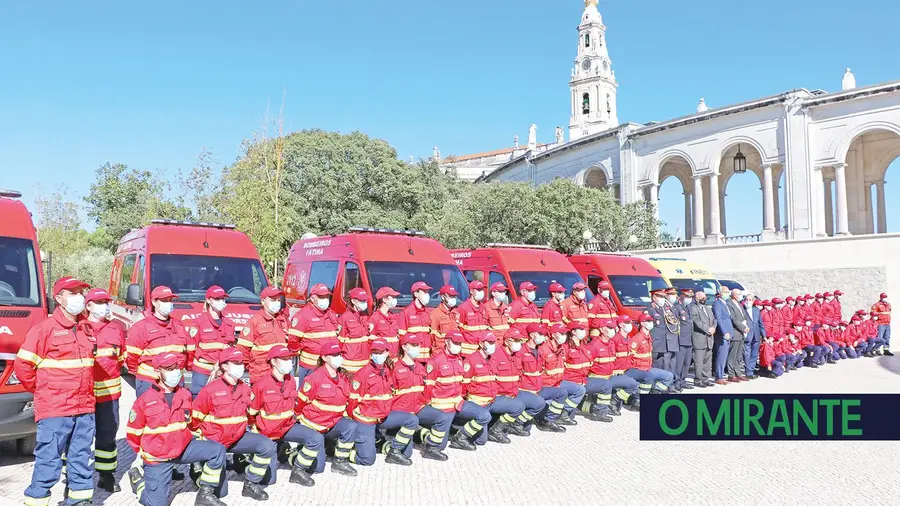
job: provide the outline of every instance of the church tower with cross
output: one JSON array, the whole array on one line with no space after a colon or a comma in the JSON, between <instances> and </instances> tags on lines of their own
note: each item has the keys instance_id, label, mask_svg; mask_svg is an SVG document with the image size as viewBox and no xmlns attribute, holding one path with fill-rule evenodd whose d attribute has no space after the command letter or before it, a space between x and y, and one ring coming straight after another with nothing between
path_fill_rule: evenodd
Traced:
<instances>
[{"instance_id":1,"label":"church tower with cross","mask_svg":"<svg viewBox=\"0 0 900 506\"><path fill-rule=\"evenodd\" d=\"M578 29L578 49L569 85L571 108L569 131L569 140L571 141L618 126L616 103L617 84L608 53L605 29L597 5L599 0L585 0L585 7Z\"/></svg>"}]
</instances>

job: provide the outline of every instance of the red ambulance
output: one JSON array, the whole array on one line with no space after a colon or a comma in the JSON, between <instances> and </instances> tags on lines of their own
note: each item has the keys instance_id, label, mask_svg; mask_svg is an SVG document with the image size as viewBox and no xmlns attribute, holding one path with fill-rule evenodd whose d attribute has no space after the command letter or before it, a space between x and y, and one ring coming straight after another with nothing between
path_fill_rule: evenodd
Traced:
<instances>
[{"instance_id":1,"label":"red ambulance","mask_svg":"<svg viewBox=\"0 0 900 506\"><path fill-rule=\"evenodd\" d=\"M569 256L569 260L579 273L594 294L599 293L598 284L602 281L606 281L611 285L610 296L616 305L618 314L627 315L635 320L651 303L649 292L658 288L668 288L668 283L660 276L658 271L645 260L625 253L587 253Z\"/></svg>"}]
</instances>

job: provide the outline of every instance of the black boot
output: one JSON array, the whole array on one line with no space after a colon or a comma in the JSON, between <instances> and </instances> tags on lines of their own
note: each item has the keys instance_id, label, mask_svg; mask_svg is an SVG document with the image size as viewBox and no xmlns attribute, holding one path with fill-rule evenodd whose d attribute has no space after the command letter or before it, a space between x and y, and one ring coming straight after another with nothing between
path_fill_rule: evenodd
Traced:
<instances>
[{"instance_id":1,"label":"black boot","mask_svg":"<svg viewBox=\"0 0 900 506\"><path fill-rule=\"evenodd\" d=\"M357 470L351 466L350 461L346 458L337 458L337 457L333 459L331 468L333 472L347 476L357 476Z\"/></svg>"},{"instance_id":2,"label":"black boot","mask_svg":"<svg viewBox=\"0 0 900 506\"><path fill-rule=\"evenodd\" d=\"M460 430L450 438L450 446L455 449L467 451L475 451L476 449L475 445L470 442L467 437L464 431Z\"/></svg>"},{"instance_id":3,"label":"black boot","mask_svg":"<svg viewBox=\"0 0 900 506\"><path fill-rule=\"evenodd\" d=\"M638 395L632 395L627 405L627 409L637 412L640 411L640 401Z\"/></svg>"},{"instance_id":4,"label":"black boot","mask_svg":"<svg viewBox=\"0 0 900 506\"><path fill-rule=\"evenodd\" d=\"M194 463L189 465L189 474L191 481L199 486L199 480L202 474L202 464L198 463ZM173 480L174 478L174 474L175 470L173 468Z\"/></svg>"},{"instance_id":5,"label":"black boot","mask_svg":"<svg viewBox=\"0 0 900 506\"><path fill-rule=\"evenodd\" d=\"M592 409L591 414L591 420L595 421L604 422L608 423L613 421L613 417L609 415L609 410L602 410L600 407L595 405Z\"/></svg>"},{"instance_id":6,"label":"black boot","mask_svg":"<svg viewBox=\"0 0 900 506\"><path fill-rule=\"evenodd\" d=\"M426 446L422 451L422 458L439 461L447 461L449 457L435 446Z\"/></svg>"},{"instance_id":7,"label":"black boot","mask_svg":"<svg viewBox=\"0 0 900 506\"><path fill-rule=\"evenodd\" d=\"M281 464L289 464L291 455L295 453L297 450L292 450L291 445L284 441L283 441L278 445L277 456L278 462Z\"/></svg>"},{"instance_id":8,"label":"black boot","mask_svg":"<svg viewBox=\"0 0 900 506\"><path fill-rule=\"evenodd\" d=\"M507 433L513 435L522 437L526 437L530 436L530 434L523 424L517 421L517 422L507 425Z\"/></svg>"},{"instance_id":9,"label":"black boot","mask_svg":"<svg viewBox=\"0 0 900 506\"><path fill-rule=\"evenodd\" d=\"M245 482L243 487L242 494L243 497L248 497L257 501L263 501L268 500L269 496L268 495L259 484L250 482Z\"/></svg>"},{"instance_id":10,"label":"black boot","mask_svg":"<svg viewBox=\"0 0 900 506\"><path fill-rule=\"evenodd\" d=\"M307 471L297 466L294 466L291 473L289 480L292 483L298 484L305 487L311 487L315 485L315 483L313 479Z\"/></svg>"},{"instance_id":11,"label":"black boot","mask_svg":"<svg viewBox=\"0 0 900 506\"><path fill-rule=\"evenodd\" d=\"M508 444L511 442L507 435L504 433L504 429L505 423L498 421L491 426L488 430L488 439L489 441L501 444Z\"/></svg>"},{"instance_id":12,"label":"black boot","mask_svg":"<svg viewBox=\"0 0 900 506\"><path fill-rule=\"evenodd\" d=\"M172 473L172 480L176 481L180 481L184 479L185 477L184 473L180 471L176 468L173 468Z\"/></svg>"},{"instance_id":13,"label":"black boot","mask_svg":"<svg viewBox=\"0 0 900 506\"><path fill-rule=\"evenodd\" d=\"M613 416L621 416L621 411L622 401L616 397L610 405L610 414Z\"/></svg>"},{"instance_id":14,"label":"black boot","mask_svg":"<svg viewBox=\"0 0 900 506\"><path fill-rule=\"evenodd\" d=\"M558 422L560 425L567 426L573 426L577 425L577 421L574 418L574 411L572 415L570 415L565 412L559 417Z\"/></svg>"},{"instance_id":15,"label":"black boot","mask_svg":"<svg viewBox=\"0 0 900 506\"><path fill-rule=\"evenodd\" d=\"M86 500L84 500L74 503L73 506L91 506L92 504L92 500L88 499Z\"/></svg>"},{"instance_id":16,"label":"black boot","mask_svg":"<svg viewBox=\"0 0 900 506\"><path fill-rule=\"evenodd\" d=\"M894 356L894 355L891 351L886 349L883 353L885 357L886 356Z\"/></svg>"},{"instance_id":17,"label":"black boot","mask_svg":"<svg viewBox=\"0 0 900 506\"><path fill-rule=\"evenodd\" d=\"M401 451L393 447L388 450L386 458L386 463L395 464L404 466L408 466L412 465L412 460L406 457Z\"/></svg>"},{"instance_id":18,"label":"black boot","mask_svg":"<svg viewBox=\"0 0 900 506\"><path fill-rule=\"evenodd\" d=\"M546 432L562 433L566 432L566 428L560 425L554 421L545 421L539 421L536 425L539 430Z\"/></svg>"},{"instance_id":19,"label":"black boot","mask_svg":"<svg viewBox=\"0 0 900 506\"><path fill-rule=\"evenodd\" d=\"M99 477L97 486L101 489L106 491L110 493L115 493L121 491L121 489L112 472L106 471L99 472Z\"/></svg>"},{"instance_id":20,"label":"black boot","mask_svg":"<svg viewBox=\"0 0 900 506\"><path fill-rule=\"evenodd\" d=\"M226 506L226 504L217 498L214 493L213 488L207 485L201 485L197 493L194 505L197 506Z\"/></svg>"},{"instance_id":21,"label":"black boot","mask_svg":"<svg viewBox=\"0 0 900 506\"><path fill-rule=\"evenodd\" d=\"M685 381L683 381L681 385L682 389L692 389L696 388L691 384Z\"/></svg>"}]
</instances>

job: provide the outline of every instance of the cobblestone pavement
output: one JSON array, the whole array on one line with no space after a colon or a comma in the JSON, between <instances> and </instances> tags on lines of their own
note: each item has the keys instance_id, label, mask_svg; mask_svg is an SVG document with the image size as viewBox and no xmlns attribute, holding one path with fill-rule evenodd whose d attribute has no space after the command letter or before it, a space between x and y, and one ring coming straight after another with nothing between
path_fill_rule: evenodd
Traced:
<instances>
[{"instance_id":1,"label":"cobblestone pavement","mask_svg":"<svg viewBox=\"0 0 900 506\"><path fill-rule=\"evenodd\" d=\"M385 465L381 457L372 468L360 468L359 477L347 478L327 471L316 477L317 486L307 489L288 483L289 469L281 468L276 485L268 487L271 505L385 505L400 506L439 503L444 505L583 504L668 504L677 505L828 504L900 504L900 488L895 471L900 442L642 442L638 440L638 413L625 412L610 425L583 421L563 435L536 432L528 439L515 438L509 446L490 444L472 453L449 450L449 462L424 461L416 453L412 468ZM846 360L819 370L801 369L776 380L765 379L703 390L712 393L900 393L900 359L883 357L875 359ZM32 472L32 459L10 457L11 447L0 446L0 504L19 504ZM138 505L123 477L121 493L109 496L102 492L95 495L95 504L113 506ZM185 481L173 488L174 505L193 505L194 488ZM230 473L230 495L223 500L230 505L251 505L255 503L240 496L241 482ZM131 466L135 456L121 439L119 471L123 473ZM124 425L134 393L127 388L121 411ZM52 505L62 500L62 485L53 488Z\"/></svg>"}]
</instances>

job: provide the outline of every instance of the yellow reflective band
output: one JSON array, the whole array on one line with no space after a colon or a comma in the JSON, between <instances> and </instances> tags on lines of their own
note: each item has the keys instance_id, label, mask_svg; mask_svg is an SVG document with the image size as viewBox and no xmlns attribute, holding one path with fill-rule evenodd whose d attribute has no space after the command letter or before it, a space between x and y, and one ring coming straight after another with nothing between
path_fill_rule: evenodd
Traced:
<instances>
[{"instance_id":1,"label":"yellow reflective band","mask_svg":"<svg viewBox=\"0 0 900 506\"><path fill-rule=\"evenodd\" d=\"M140 484L137 486L136 491L136 495L139 500L141 499L142 494L145 489L145 482L142 480Z\"/></svg>"},{"instance_id":2,"label":"yellow reflective band","mask_svg":"<svg viewBox=\"0 0 900 506\"><path fill-rule=\"evenodd\" d=\"M665 385L660 382L656 382L656 384L655 384L657 389L663 391L667 391L667 389L666 385Z\"/></svg>"},{"instance_id":3,"label":"yellow reflective band","mask_svg":"<svg viewBox=\"0 0 900 506\"><path fill-rule=\"evenodd\" d=\"M361 397L357 396L358 399L362 401L374 401L391 400L394 394L380 394L378 395L365 395Z\"/></svg>"},{"instance_id":4,"label":"yellow reflective band","mask_svg":"<svg viewBox=\"0 0 900 506\"><path fill-rule=\"evenodd\" d=\"M117 467L117 462L106 463L108 462L101 462L97 461L99 462L95 462L94 467L97 471L115 471Z\"/></svg>"},{"instance_id":5,"label":"yellow reflective band","mask_svg":"<svg viewBox=\"0 0 900 506\"><path fill-rule=\"evenodd\" d=\"M94 388L111 387L120 386L121 382L121 377L114 378L101 381L94 381Z\"/></svg>"},{"instance_id":6,"label":"yellow reflective band","mask_svg":"<svg viewBox=\"0 0 900 506\"><path fill-rule=\"evenodd\" d=\"M87 500L93 498L93 488L85 490L77 490L69 489L68 494L68 499L79 500Z\"/></svg>"},{"instance_id":7,"label":"yellow reflective band","mask_svg":"<svg viewBox=\"0 0 900 506\"><path fill-rule=\"evenodd\" d=\"M47 359L45 358L37 364L37 369L74 369L86 367L92 367L94 364L94 358L72 359Z\"/></svg>"},{"instance_id":8,"label":"yellow reflective band","mask_svg":"<svg viewBox=\"0 0 900 506\"><path fill-rule=\"evenodd\" d=\"M315 407L324 411L336 413L342 413L346 410L346 405L340 405L326 404L318 400L314 400L310 403Z\"/></svg>"},{"instance_id":9,"label":"yellow reflective band","mask_svg":"<svg viewBox=\"0 0 900 506\"><path fill-rule=\"evenodd\" d=\"M196 410L193 410L192 417L200 420L205 423L214 423L220 425L231 425L245 423L248 421L246 415L229 417L217 417L211 414L205 414Z\"/></svg>"},{"instance_id":10,"label":"yellow reflective band","mask_svg":"<svg viewBox=\"0 0 900 506\"><path fill-rule=\"evenodd\" d=\"M489 330L489 326L487 325L473 325L471 326L463 324L460 324L460 329L463 330L472 332L473 331L482 331Z\"/></svg>"},{"instance_id":11,"label":"yellow reflective band","mask_svg":"<svg viewBox=\"0 0 900 506\"><path fill-rule=\"evenodd\" d=\"M414 433L414 429L409 428L405 427L401 427L398 432L398 433L402 433L408 435L413 435Z\"/></svg>"},{"instance_id":12,"label":"yellow reflective band","mask_svg":"<svg viewBox=\"0 0 900 506\"><path fill-rule=\"evenodd\" d=\"M607 357L599 357L595 359L594 360L595 363L603 364L610 363L615 361L615 357L611 356Z\"/></svg>"},{"instance_id":13,"label":"yellow reflective band","mask_svg":"<svg viewBox=\"0 0 900 506\"><path fill-rule=\"evenodd\" d=\"M451 384L463 381L463 376L449 376L445 377L439 377L435 379L436 383L447 384Z\"/></svg>"},{"instance_id":14,"label":"yellow reflective band","mask_svg":"<svg viewBox=\"0 0 900 506\"><path fill-rule=\"evenodd\" d=\"M612 395L610 394L598 394L598 398L601 399L611 399Z\"/></svg>"},{"instance_id":15,"label":"yellow reflective band","mask_svg":"<svg viewBox=\"0 0 900 506\"><path fill-rule=\"evenodd\" d=\"M249 348L253 348L253 344L252 341L247 340L243 338L238 338L236 345L245 347Z\"/></svg>"},{"instance_id":16,"label":"yellow reflective band","mask_svg":"<svg viewBox=\"0 0 900 506\"><path fill-rule=\"evenodd\" d=\"M403 445L406 445L410 443L410 441L409 437L404 436L400 436L399 434L395 436L394 440L399 443Z\"/></svg>"},{"instance_id":17,"label":"yellow reflective band","mask_svg":"<svg viewBox=\"0 0 900 506\"><path fill-rule=\"evenodd\" d=\"M608 379L612 376L610 375L602 375L591 373L590 372L589 377L592 378Z\"/></svg>"},{"instance_id":18,"label":"yellow reflective band","mask_svg":"<svg viewBox=\"0 0 900 506\"><path fill-rule=\"evenodd\" d=\"M302 332L293 328L290 328L286 330L286 334L287 334L302 338L306 335Z\"/></svg>"},{"instance_id":19,"label":"yellow reflective band","mask_svg":"<svg viewBox=\"0 0 900 506\"><path fill-rule=\"evenodd\" d=\"M304 446L305 447L301 447L300 452L307 456L314 458L318 455L317 451L309 449Z\"/></svg>"},{"instance_id":20,"label":"yellow reflective band","mask_svg":"<svg viewBox=\"0 0 900 506\"><path fill-rule=\"evenodd\" d=\"M261 417L268 420L282 420L287 419L293 416L294 412L292 410L286 411L279 413L267 413L264 409L260 413Z\"/></svg>"},{"instance_id":21,"label":"yellow reflective band","mask_svg":"<svg viewBox=\"0 0 900 506\"><path fill-rule=\"evenodd\" d=\"M280 345L284 345L284 343L279 343L275 342L277 343L273 343L262 345L263 344L258 345L254 344L252 346L252 351L263 352L268 352L272 348Z\"/></svg>"},{"instance_id":22,"label":"yellow reflective band","mask_svg":"<svg viewBox=\"0 0 900 506\"><path fill-rule=\"evenodd\" d=\"M377 424L380 420L379 418L375 418L371 417L361 414L359 406L353 412L353 417L364 423L371 424Z\"/></svg>"},{"instance_id":23,"label":"yellow reflective band","mask_svg":"<svg viewBox=\"0 0 900 506\"><path fill-rule=\"evenodd\" d=\"M318 424L307 419L305 416L301 415L298 419L299 423L300 423L310 428L319 432L326 432L329 428L325 426Z\"/></svg>"},{"instance_id":24,"label":"yellow reflective band","mask_svg":"<svg viewBox=\"0 0 900 506\"><path fill-rule=\"evenodd\" d=\"M110 451L106 451L98 449L94 451L95 458L114 459L117 457L117 450Z\"/></svg>"},{"instance_id":25,"label":"yellow reflective band","mask_svg":"<svg viewBox=\"0 0 900 506\"><path fill-rule=\"evenodd\" d=\"M217 477L218 478L221 474L222 470L221 468L217 469L212 469L214 468L209 467L209 465L205 463L203 466L203 473L205 474L209 474Z\"/></svg>"},{"instance_id":26,"label":"yellow reflective band","mask_svg":"<svg viewBox=\"0 0 900 506\"><path fill-rule=\"evenodd\" d=\"M617 369L613 371L613 375L619 375L624 374L624 370Z\"/></svg>"},{"instance_id":27,"label":"yellow reflective band","mask_svg":"<svg viewBox=\"0 0 900 506\"><path fill-rule=\"evenodd\" d=\"M627 351L621 351L623 352L618 352L616 353L616 357L623 358L629 355Z\"/></svg>"},{"instance_id":28,"label":"yellow reflective band","mask_svg":"<svg viewBox=\"0 0 900 506\"><path fill-rule=\"evenodd\" d=\"M615 395L619 398L624 401L626 401L630 398L630 394L629 394L623 390L619 389L617 389L615 393Z\"/></svg>"},{"instance_id":29,"label":"yellow reflective band","mask_svg":"<svg viewBox=\"0 0 900 506\"><path fill-rule=\"evenodd\" d=\"M474 420L471 420L463 427L464 431L471 436L477 435L481 430L483 426Z\"/></svg>"},{"instance_id":30,"label":"yellow reflective band","mask_svg":"<svg viewBox=\"0 0 900 506\"><path fill-rule=\"evenodd\" d=\"M36 354L32 352L22 349L20 349L17 354L17 358L22 360L36 365L40 363L42 359ZM49 496L47 500L49 501Z\"/></svg>"},{"instance_id":31,"label":"yellow reflective band","mask_svg":"<svg viewBox=\"0 0 900 506\"><path fill-rule=\"evenodd\" d=\"M507 413L504 413L504 414L500 416L500 420L506 423L513 423L517 420L516 419Z\"/></svg>"},{"instance_id":32,"label":"yellow reflective band","mask_svg":"<svg viewBox=\"0 0 900 506\"><path fill-rule=\"evenodd\" d=\"M204 350L222 350L227 348L230 346L227 344L219 341L205 342L207 341L202 341L197 345L199 349Z\"/></svg>"},{"instance_id":33,"label":"yellow reflective band","mask_svg":"<svg viewBox=\"0 0 900 506\"><path fill-rule=\"evenodd\" d=\"M541 372L529 372L525 371L522 373L526 376L533 377L537 377L541 376Z\"/></svg>"},{"instance_id":34,"label":"yellow reflective band","mask_svg":"<svg viewBox=\"0 0 900 506\"><path fill-rule=\"evenodd\" d=\"M496 380L496 376L492 375L488 375L486 376L473 376L470 380L470 381L478 383L492 382Z\"/></svg>"},{"instance_id":35,"label":"yellow reflective band","mask_svg":"<svg viewBox=\"0 0 900 506\"><path fill-rule=\"evenodd\" d=\"M567 399L565 403L568 406L573 408L577 407L577 404L573 401L571 399Z\"/></svg>"},{"instance_id":36,"label":"yellow reflective band","mask_svg":"<svg viewBox=\"0 0 900 506\"><path fill-rule=\"evenodd\" d=\"M523 412L519 417L520 420L526 423L534 418L533 417L533 416L527 413L528 412Z\"/></svg>"},{"instance_id":37,"label":"yellow reflective band","mask_svg":"<svg viewBox=\"0 0 900 506\"><path fill-rule=\"evenodd\" d=\"M128 354L140 356L144 354L144 350L140 348L131 345L127 345L126 350Z\"/></svg>"},{"instance_id":38,"label":"yellow reflective band","mask_svg":"<svg viewBox=\"0 0 900 506\"><path fill-rule=\"evenodd\" d=\"M563 374L564 370L563 368L557 368L553 369L547 370L544 372L548 375L554 375Z\"/></svg>"},{"instance_id":39,"label":"yellow reflective band","mask_svg":"<svg viewBox=\"0 0 900 506\"><path fill-rule=\"evenodd\" d=\"M463 352L467 352L469 354L476 352L479 348L477 344L462 343L461 345L461 349Z\"/></svg>"},{"instance_id":40,"label":"yellow reflective band","mask_svg":"<svg viewBox=\"0 0 900 506\"><path fill-rule=\"evenodd\" d=\"M314 339L312 340L320 339L333 338L338 336L337 330L332 330L330 331L312 332L308 332L301 336L307 339Z\"/></svg>"},{"instance_id":41,"label":"yellow reflective band","mask_svg":"<svg viewBox=\"0 0 900 506\"><path fill-rule=\"evenodd\" d=\"M204 361L198 358L193 361L194 367L208 372L212 372L214 370L215 366Z\"/></svg>"},{"instance_id":42,"label":"yellow reflective band","mask_svg":"<svg viewBox=\"0 0 900 506\"><path fill-rule=\"evenodd\" d=\"M95 353L95 357L117 357L119 353L117 348L111 347L106 347L102 348L98 348Z\"/></svg>"},{"instance_id":43,"label":"yellow reflective band","mask_svg":"<svg viewBox=\"0 0 900 506\"><path fill-rule=\"evenodd\" d=\"M394 395L397 396L406 394L411 393L424 392L424 388L423 384L418 386L415 386L403 389L399 389L394 391Z\"/></svg>"},{"instance_id":44,"label":"yellow reflective band","mask_svg":"<svg viewBox=\"0 0 900 506\"><path fill-rule=\"evenodd\" d=\"M158 375L154 369L147 363L142 363L138 365L137 373L151 378L158 378Z\"/></svg>"},{"instance_id":45,"label":"yellow reflective band","mask_svg":"<svg viewBox=\"0 0 900 506\"><path fill-rule=\"evenodd\" d=\"M175 423L155 428L145 427L139 431L137 430L133 430L129 428L128 432L136 435L147 434L161 434L179 431L187 429L187 422L177 422Z\"/></svg>"},{"instance_id":46,"label":"yellow reflective band","mask_svg":"<svg viewBox=\"0 0 900 506\"><path fill-rule=\"evenodd\" d=\"M647 352L649 353L642 353L640 354L636 353L632 355L633 357L638 358L649 358L651 357L651 353Z\"/></svg>"},{"instance_id":47,"label":"yellow reflective band","mask_svg":"<svg viewBox=\"0 0 900 506\"><path fill-rule=\"evenodd\" d=\"M502 325L496 325L492 327L490 327L494 330L507 330L510 328L509 325L504 325L500 324Z\"/></svg>"},{"instance_id":48,"label":"yellow reflective band","mask_svg":"<svg viewBox=\"0 0 900 506\"><path fill-rule=\"evenodd\" d=\"M520 318L512 320L516 323L540 323L541 321L540 319L536 318Z\"/></svg>"},{"instance_id":49,"label":"yellow reflective band","mask_svg":"<svg viewBox=\"0 0 900 506\"><path fill-rule=\"evenodd\" d=\"M411 326L404 330L407 332L414 333L426 333L430 331L432 329L428 326Z\"/></svg>"},{"instance_id":50,"label":"yellow reflective band","mask_svg":"<svg viewBox=\"0 0 900 506\"><path fill-rule=\"evenodd\" d=\"M493 402L494 398L487 396L481 396L470 394L467 396L467 400L477 404L481 406L485 406Z\"/></svg>"},{"instance_id":51,"label":"yellow reflective band","mask_svg":"<svg viewBox=\"0 0 900 506\"><path fill-rule=\"evenodd\" d=\"M26 496L24 502L25 505L30 506L48 506L50 499L50 495L45 498L32 498Z\"/></svg>"},{"instance_id":52,"label":"yellow reflective band","mask_svg":"<svg viewBox=\"0 0 900 506\"><path fill-rule=\"evenodd\" d=\"M258 467L251 464L247 466L246 471L256 475L258 476L262 476L266 474L267 469Z\"/></svg>"},{"instance_id":53,"label":"yellow reflective band","mask_svg":"<svg viewBox=\"0 0 900 506\"><path fill-rule=\"evenodd\" d=\"M519 376L496 376L496 380L500 382L518 382L520 378Z\"/></svg>"},{"instance_id":54,"label":"yellow reflective band","mask_svg":"<svg viewBox=\"0 0 900 506\"><path fill-rule=\"evenodd\" d=\"M581 363L575 364L567 363L565 364L565 368L571 370L579 370L584 369L590 367L591 363L589 362L584 362L586 363Z\"/></svg>"},{"instance_id":55,"label":"yellow reflective band","mask_svg":"<svg viewBox=\"0 0 900 506\"><path fill-rule=\"evenodd\" d=\"M462 396L456 396L451 398L432 398L431 402L431 406L437 409L449 409L454 408L458 403L462 401Z\"/></svg>"},{"instance_id":56,"label":"yellow reflective band","mask_svg":"<svg viewBox=\"0 0 900 506\"><path fill-rule=\"evenodd\" d=\"M446 435L446 431L439 431L434 429L430 429L430 435L441 439Z\"/></svg>"},{"instance_id":57,"label":"yellow reflective band","mask_svg":"<svg viewBox=\"0 0 900 506\"><path fill-rule=\"evenodd\" d=\"M254 454L252 459L253 463L265 466L269 464L271 462L271 458L269 457L264 457L257 455Z\"/></svg>"},{"instance_id":58,"label":"yellow reflective band","mask_svg":"<svg viewBox=\"0 0 900 506\"><path fill-rule=\"evenodd\" d=\"M204 482L216 485L218 484L220 478L218 475L208 474L204 472L201 475L199 479L200 482Z\"/></svg>"},{"instance_id":59,"label":"yellow reflective band","mask_svg":"<svg viewBox=\"0 0 900 506\"><path fill-rule=\"evenodd\" d=\"M183 353L185 350L185 346L180 344L175 344L173 345L168 345L145 349L143 351L143 355L148 356L154 356L169 352L178 353Z\"/></svg>"}]
</instances>

